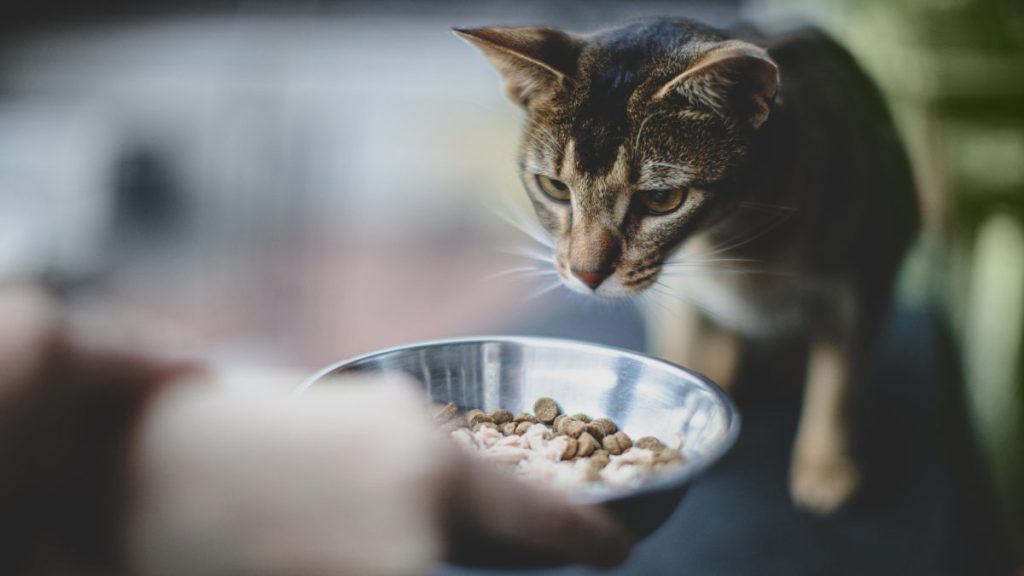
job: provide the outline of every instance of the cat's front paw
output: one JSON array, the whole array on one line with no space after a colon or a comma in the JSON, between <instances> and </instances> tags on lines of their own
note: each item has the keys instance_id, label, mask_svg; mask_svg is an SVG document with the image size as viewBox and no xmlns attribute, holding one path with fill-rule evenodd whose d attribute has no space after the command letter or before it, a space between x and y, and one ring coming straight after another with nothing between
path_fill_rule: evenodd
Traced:
<instances>
[{"instance_id":1,"label":"cat's front paw","mask_svg":"<svg viewBox=\"0 0 1024 576\"><path fill-rule=\"evenodd\" d=\"M790 492L794 502L797 506L813 513L824 515L835 511L850 498L859 486L860 476L857 466L848 456L841 454L798 454L792 462L790 472Z\"/></svg>"}]
</instances>

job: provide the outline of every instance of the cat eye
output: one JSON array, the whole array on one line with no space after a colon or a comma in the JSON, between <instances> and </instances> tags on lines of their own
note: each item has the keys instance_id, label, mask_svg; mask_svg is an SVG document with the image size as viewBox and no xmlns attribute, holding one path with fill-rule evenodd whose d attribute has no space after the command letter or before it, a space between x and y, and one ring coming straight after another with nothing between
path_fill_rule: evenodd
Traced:
<instances>
[{"instance_id":1,"label":"cat eye","mask_svg":"<svg viewBox=\"0 0 1024 576\"><path fill-rule=\"evenodd\" d=\"M568 202L570 199L570 192L569 188L566 184L559 180L540 175L535 175L536 180L538 187L542 190L545 195L558 202Z\"/></svg>"},{"instance_id":2,"label":"cat eye","mask_svg":"<svg viewBox=\"0 0 1024 576\"><path fill-rule=\"evenodd\" d=\"M686 188L670 189L645 190L638 192L639 200L643 207L651 214L660 215L669 213L679 208L683 203L686 197Z\"/></svg>"}]
</instances>

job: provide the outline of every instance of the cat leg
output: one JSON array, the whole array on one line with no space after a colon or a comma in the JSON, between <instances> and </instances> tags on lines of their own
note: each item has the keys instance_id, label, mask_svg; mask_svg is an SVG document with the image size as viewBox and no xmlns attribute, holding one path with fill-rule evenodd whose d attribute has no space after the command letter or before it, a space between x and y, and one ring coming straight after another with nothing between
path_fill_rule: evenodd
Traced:
<instances>
[{"instance_id":1,"label":"cat leg","mask_svg":"<svg viewBox=\"0 0 1024 576\"><path fill-rule=\"evenodd\" d=\"M731 394L741 358L742 346L741 338L737 333L703 319L703 326L700 333L701 337L699 344L693 349L697 352L697 356L690 366L706 376L725 390Z\"/></svg>"},{"instance_id":2,"label":"cat leg","mask_svg":"<svg viewBox=\"0 0 1024 576\"><path fill-rule=\"evenodd\" d=\"M790 491L795 504L815 513L824 514L834 511L854 493L859 483L859 470L849 454L847 408L851 371L849 346L843 346L834 339L818 338L812 342L808 362L808 370L801 416L794 446L790 470Z\"/></svg>"},{"instance_id":3,"label":"cat leg","mask_svg":"<svg viewBox=\"0 0 1024 576\"><path fill-rule=\"evenodd\" d=\"M653 355L700 372L727 391L731 389L741 354L741 339L733 332L714 324L703 317L695 307L678 299L667 300L661 306L649 308L647 317L648 333Z\"/></svg>"},{"instance_id":4,"label":"cat leg","mask_svg":"<svg viewBox=\"0 0 1024 576\"><path fill-rule=\"evenodd\" d=\"M677 298L672 298L659 294L652 294L645 302L647 337L651 353L658 357L683 366L690 366L697 357L695 351L701 335L702 320L697 310L689 303Z\"/></svg>"}]
</instances>

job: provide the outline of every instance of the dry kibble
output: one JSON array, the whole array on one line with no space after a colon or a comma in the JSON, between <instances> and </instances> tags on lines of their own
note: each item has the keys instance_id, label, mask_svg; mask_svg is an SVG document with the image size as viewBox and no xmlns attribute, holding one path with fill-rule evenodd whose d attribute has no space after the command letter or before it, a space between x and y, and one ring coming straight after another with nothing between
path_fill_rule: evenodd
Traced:
<instances>
[{"instance_id":1,"label":"dry kibble","mask_svg":"<svg viewBox=\"0 0 1024 576\"><path fill-rule=\"evenodd\" d=\"M666 449L658 453L656 453L653 465L653 469L657 471L678 466L685 461L683 456L678 451Z\"/></svg>"},{"instance_id":2,"label":"dry kibble","mask_svg":"<svg viewBox=\"0 0 1024 576\"><path fill-rule=\"evenodd\" d=\"M472 426L472 430L475 432L483 428L489 428L500 431L498 425L492 422L488 421L481 421L476 423L476 424Z\"/></svg>"},{"instance_id":3,"label":"dry kibble","mask_svg":"<svg viewBox=\"0 0 1024 576\"><path fill-rule=\"evenodd\" d=\"M577 457L589 457L601 447L600 443L590 434L586 432L582 432L578 439Z\"/></svg>"},{"instance_id":4,"label":"dry kibble","mask_svg":"<svg viewBox=\"0 0 1024 576\"><path fill-rule=\"evenodd\" d=\"M653 436L646 436L637 440L634 444L637 448L647 449L653 452L658 453L666 449L666 445Z\"/></svg>"},{"instance_id":5,"label":"dry kibble","mask_svg":"<svg viewBox=\"0 0 1024 576\"><path fill-rule=\"evenodd\" d=\"M534 414L523 412L516 414L502 408L488 413L478 409L461 412L455 404L435 405L434 417L441 428L454 434L463 446L484 452L486 458L509 465L517 473L544 479L566 486L582 486L591 482L617 486L635 485L654 472L676 466L684 460L679 451L670 449L654 436L645 436L635 442L609 418L592 418L584 413L565 415L553 398L541 397L533 405ZM639 457L639 453L626 454L634 445L651 451L653 458Z\"/></svg>"},{"instance_id":6,"label":"dry kibble","mask_svg":"<svg viewBox=\"0 0 1024 576\"><path fill-rule=\"evenodd\" d=\"M613 435L623 447L623 451L627 450L633 446L633 442L630 436L628 436L625 432L619 431Z\"/></svg>"},{"instance_id":7,"label":"dry kibble","mask_svg":"<svg viewBox=\"0 0 1024 576\"><path fill-rule=\"evenodd\" d=\"M551 429L557 434L561 434L562 426L568 421L572 418L564 414L560 414L551 424Z\"/></svg>"},{"instance_id":8,"label":"dry kibble","mask_svg":"<svg viewBox=\"0 0 1024 576\"><path fill-rule=\"evenodd\" d=\"M617 427L615 423L609 419L605 418L599 418L594 420L586 425L586 431L599 440L603 440L605 436L615 433L617 431Z\"/></svg>"},{"instance_id":9,"label":"dry kibble","mask_svg":"<svg viewBox=\"0 0 1024 576\"><path fill-rule=\"evenodd\" d=\"M517 423L525 422L532 423L536 423L536 418L530 413L523 412L518 414L514 417L513 421Z\"/></svg>"},{"instance_id":10,"label":"dry kibble","mask_svg":"<svg viewBox=\"0 0 1024 576\"><path fill-rule=\"evenodd\" d=\"M617 455L621 454L632 447L632 442L628 435L622 432L617 432L613 434L605 436L602 440L602 446L612 454Z\"/></svg>"},{"instance_id":11,"label":"dry kibble","mask_svg":"<svg viewBox=\"0 0 1024 576\"><path fill-rule=\"evenodd\" d=\"M611 420L607 418L599 418L590 422L598 431L599 429L602 438L605 436L615 433L618 429L617 425Z\"/></svg>"},{"instance_id":12,"label":"dry kibble","mask_svg":"<svg viewBox=\"0 0 1024 576\"><path fill-rule=\"evenodd\" d=\"M459 412L458 406L454 402L450 402L436 409L434 416L435 421L442 423L450 422Z\"/></svg>"},{"instance_id":13,"label":"dry kibble","mask_svg":"<svg viewBox=\"0 0 1024 576\"><path fill-rule=\"evenodd\" d=\"M539 421L550 425L561 412L558 405L553 399L546 397L542 397L535 402L534 407L534 412L538 420Z\"/></svg>"},{"instance_id":14,"label":"dry kibble","mask_svg":"<svg viewBox=\"0 0 1024 576\"><path fill-rule=\"evenodd\" d=\"M655 462L658 464L669 464L680 463L684 461L683 456L678 451L666 449L655 454Z\"/></svg>"},{"instance_id":15,"label":"dry kibble","mask_svg":"<svg viewBox=\"0 0 1024 576\"><path fill-rule=\"evenodd\" d=\"M578 446L578 441L574 438L568 437L567 440L566 447L561 457L562 460L568 460L572 458L577 454Z\"/></svg>"},{"instance_id":16,"label":"dry kibble","mask_svg":"<svg viewBox=\"0 0 1024 576\"><path fill-rule=\"evenodd\" d=\"M500 409L494 411L489 415L492 421L498 425L502 425L506 423L512 422L514 417L511 411L506 410Z\"/></svg>"},{"instance_id":17,"label":"dry kibble","mask_svg":"<svg viewBox=\"0 0 1024 576\"><path fill-rule=\"evenodd\" d=\"M602 431L601 427L591 422L586 425L585 431L590 434L599 441L603 439L604 435Z\"/></svg>"},{"instance_id":18,"label":"dry kibble","mask_svg":"<svg viewBox=\"0 0 1024 576\"><path fill-rule=\"evenodd\" d=\"M570 417L562 419L559 424L555 426L555 432L559 434L566 435L577 439L585 430L586 424L580 421Z\"/></svg>"},{"instance_id":19,"label":"dry kibble","mask_svg":"<svg viewBox=\"0 0 1024 576\"><path fill-rule=\"evenodd\" d=\"M573 419L564 426L564 433L569 436L577 438L585 432L586 427L586 423Z\"/></svg>"},{"instance_id":20,"label":"dry kibble","mask_svg":"<svg viewBox=\"0 0 1024 576\"><path fill-rule=\"evenodd\" d=\"M471 428L475 428L478 424L486 422L494 423L493 422L490 417L481 410L477 409L473 409L466 413L466 421Z\"/></svg>"},{"instance_id":21,"label":"dry kibble","mask_svg":"<svg viewBox=\"0 0 1024 576\"><path fill-rule=\"evenodd\" d=\"M588 462L591 468L598 470L602 469L610 463L610 453L604 450L598 450L590 457Z\"/></svg>"},{"instance_id":22,"label":"dry kibble","mask_svg":"<svg viewBox=\"0 0 1024 576\"><path fill-rule=\"evenodd\" d=\"M602 447L611 453L611 454L618 455L622 453L622 449L613 435L608 435L610 436L605 436L602 440Z\"/></svg>"}]
</instances>

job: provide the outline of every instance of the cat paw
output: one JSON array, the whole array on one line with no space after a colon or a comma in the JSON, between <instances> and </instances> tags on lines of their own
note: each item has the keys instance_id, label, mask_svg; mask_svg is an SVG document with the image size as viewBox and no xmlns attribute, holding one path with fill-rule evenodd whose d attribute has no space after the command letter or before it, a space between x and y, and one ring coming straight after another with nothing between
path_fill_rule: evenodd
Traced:
<instances>
[{"instance_id":1,"label":"cat paw","mask_svg":"<svg viewBox=\"0 0 1024 576\"><path fill-rule=\"evenodd\" d=\"M813 513L821 515L832 513L847 501L859 487L860 477L856 464L845 455L806 455L794 459L790 472L790 493L795 504L799 507Z\"/></svg>"}]
</instances>

